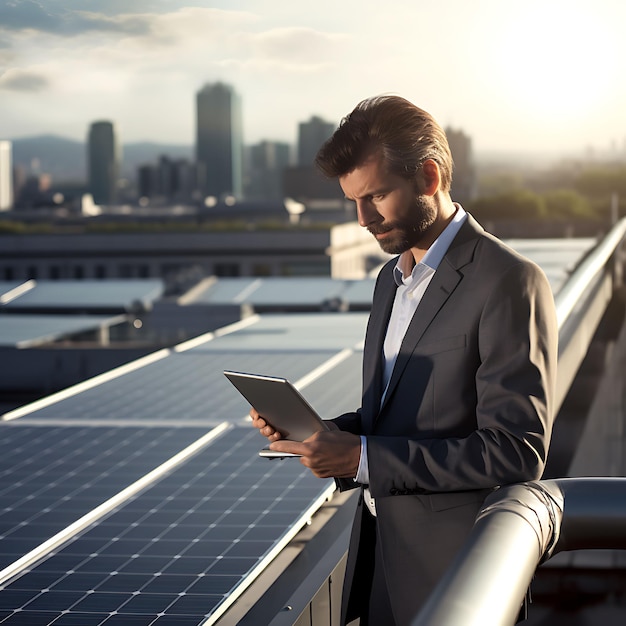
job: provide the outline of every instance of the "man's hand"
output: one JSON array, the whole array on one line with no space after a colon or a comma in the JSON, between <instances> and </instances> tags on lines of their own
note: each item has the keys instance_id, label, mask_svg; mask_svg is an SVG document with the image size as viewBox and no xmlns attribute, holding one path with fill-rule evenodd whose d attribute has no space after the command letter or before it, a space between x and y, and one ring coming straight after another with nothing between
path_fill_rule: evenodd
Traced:
<instances>
[{"instance_id":1,"label":"man's hand","mask_svg":"<svg viewBox=\"0 0 626 626\"><path fill-rule=\"evenodd\" d=\"M328 423L332 430L318 432L302 442L298 442L281 439L274 439L270 446L271 450L282 452L293 453L301 455L300 462L311 470L316 477L323 478L352 478L356 477L360 458L361 444L359 436L339 430L335 425Z\"/></svg>"},{"instance_id":2,"label":"man's hand","mask_svg":"<svg viewBox=\"0 0 626 626\"><path fill-rule=\"evenodd\" d=\"M274 429L253 407L250 412L253 425L270 443L270 449L280 452L294 453L301 455L300 462L311 470L314 475L320 478L354 478L357 472L360 458L361 447L360 438L356 435L339 430L333 422L328 421L327 425L330 430L316 433L303 442L296 442L283 439L281 433Z\"/></svg>"},{"instance_id":3,"label":"man's hand","mask_svg":"<svg viewBox=\"0 0 626 626\"><path fill-rule=\"evenodd\" d=\"M250 416L252 419L253 426L259 429L260 434L266 437L270 443L282 439L282 435L269 424L266 421L253 407L250 411Z\"/></svg>"}]
</instances>

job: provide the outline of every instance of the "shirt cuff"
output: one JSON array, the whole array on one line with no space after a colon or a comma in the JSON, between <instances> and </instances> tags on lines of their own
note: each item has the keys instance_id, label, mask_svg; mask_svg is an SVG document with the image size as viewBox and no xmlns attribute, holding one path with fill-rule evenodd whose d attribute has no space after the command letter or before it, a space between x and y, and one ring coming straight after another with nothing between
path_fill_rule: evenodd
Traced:
<instances>
[{"instance_id":1,"label":"shirt cuff","mask_svg":"<svg viewBox=\"0 0 626 626\"><path fill-rule=\"evenodd\" d=\"M359 464L356 476L354 480L360 484L369 485L369 471L367 455L367 440L365 436L361 435L360 437L361 441L361 450Z\"/></svg>"}]
</instances>

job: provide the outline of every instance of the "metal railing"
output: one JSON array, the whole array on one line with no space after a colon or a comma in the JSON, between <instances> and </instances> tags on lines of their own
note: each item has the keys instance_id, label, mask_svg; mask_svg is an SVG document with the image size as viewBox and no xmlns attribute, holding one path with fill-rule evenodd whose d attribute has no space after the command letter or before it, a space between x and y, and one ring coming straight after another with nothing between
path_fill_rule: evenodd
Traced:
<instances>
[{"instance_id":1,"label":"metal railing","mask_svg":"<svg viewBox=\"0 0 626 626\"><path fill-rule=\"evenodd\" d=\"M626 549L626 478L567 478L516 484L499 489L488 497L467 541L452 565L411 626L508 626L515 623L526 592L538 565L558 552L582 549Z\"/></svg>"},{"instance_id":2,"label":"metal railing","mask_svg":"<svg viewBox=\"0 0 626 626\"><path fill-rule=\"evenodd\" d=\"M591 341L600 321L613 294L615 284L621 280L621 247L626 235L626 218L622 218L578 266L555 296L555 302L559 332L559 352L555 406L555 412L559 410L570 388L576 374L587 353Z\"/></svg>"}]
</instances>

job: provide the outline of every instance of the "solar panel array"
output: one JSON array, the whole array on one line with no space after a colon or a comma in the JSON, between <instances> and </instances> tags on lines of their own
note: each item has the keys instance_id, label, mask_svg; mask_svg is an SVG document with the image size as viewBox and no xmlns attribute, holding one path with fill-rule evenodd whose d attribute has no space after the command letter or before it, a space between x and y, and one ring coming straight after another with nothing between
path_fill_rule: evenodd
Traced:
<instances>
[{"instance_id":1,"label":"solar panel array","mask_svg":"<svg viewBox=\"0 0 626 626\"><path fill-rule=\"evenodd\" d=\"M133 280L17 281L0 281L0 312L4 313L0 318L0 347L6 347L22 349L87 331L94 332L126 321L125 313L136 311L149 306L163 294L163 282L157 279Z\"/></svg>"},{"instance_id":2,"label":"solar panel array","mask_svg":"<svg viewBox=\"0 0 626 626\"><path fill-rule=\"evenodd\" d=\"M221 373L226 368L289 376L323 415L332 416L359 405L361 348L366 314L314 314L254 317L233 327L157 354L31 405L0 424L0 569L0 624L57 625L125 624L191 625L215 623L335 489L332 481L315 479L297 460L267 461L256 454L265 441L244 420L250 408ZM201 438L214 437L200 445Z\"/></svg>"},{"instance_id":3,"label":"solar panel array","mask_svg":"<svg viewBox=\"0 0 626 626\"><path fill-rule=\"evenodd\" d=\"M248 304L253 307L276 306L320 306L324 303L336 299L352 308L361 308L370 306L375 282L375 278L369 278L354 280L325 277L272 277L266 278L236 277L216 279L195 294L193 299L194 303L217 304ZM538 263L546 273L556 294L579 259L596 243L596 238L561 238L559 239L511 239L506 242L519 252Z\"/></svg>"},{"instance_id":4,"label":"solar panel array","mask_svg":"<svg viewBox=\"0 0 626 626\"><path fill-rule=\"evenodd\" d=\"M257 456L259 437L251 428L234 427L215 442L157 483L111 513L108 517L79 534L47 558L4 586L0 593L0 624L79 624L83 625L188 624L214 623L264 566L295 534L334 489L332 481L317 480L296 461L269 462Z\"/></svg>"}]
</instances>

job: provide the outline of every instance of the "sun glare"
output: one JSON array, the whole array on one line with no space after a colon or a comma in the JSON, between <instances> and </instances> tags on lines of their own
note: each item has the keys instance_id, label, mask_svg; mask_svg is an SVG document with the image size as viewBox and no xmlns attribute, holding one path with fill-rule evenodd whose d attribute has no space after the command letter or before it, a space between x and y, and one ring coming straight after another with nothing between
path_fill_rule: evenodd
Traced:
<instances>
[{"instance_id":1,"label":"sun glare","mask_svg":"<svg viewBox=\"0 0 626 626\"><path fill-rule=\"evenodd\" d=\"M507 91L515 103L527 113L560 119L577 117L600 107L609 92L611 76L615 76L616 61L611 31L593 13L593 4L584 10L574 2L530 2L517 5L518 9L511 9L507 28L500 31L499 43L496 47L500 77L498 86Z\"/></svg>"}]
</instances>

